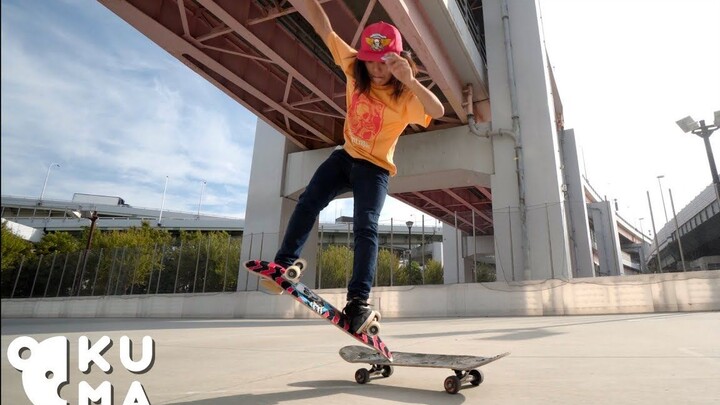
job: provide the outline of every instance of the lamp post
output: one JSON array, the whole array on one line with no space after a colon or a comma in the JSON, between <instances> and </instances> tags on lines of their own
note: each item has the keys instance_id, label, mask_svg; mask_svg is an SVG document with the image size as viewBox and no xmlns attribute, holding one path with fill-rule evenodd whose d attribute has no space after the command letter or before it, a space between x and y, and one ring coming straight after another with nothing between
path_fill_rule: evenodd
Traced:
<instances>
[{"instance_id":1,"label":"lamp post","mask_svg":"<svg viewBox=\"0 0 720 405\"><path fill-rule=\"evenodd\" d=\"M649 207L651 218L652 228L654 237L656 253L657 263L657 268L659 273L662 273L662 269L660 259L660 252L656 229L650 196L649 190L646 192L647 196ZM651 253L652 256L652 250Z\"/></svg>"},{"instance_id":2,"label":"lamp post","mask_svg":"<svg viewBox=\"0 0 720 405\"><path fill-rule=\"evenodd\" d=\"M413 221L407 221L406 224L408 228L408 268L410 268L411 258L411 229L413 225Z\"/></svg>"},{"instance_id":3,"label":"lamp post","mask_svg":"<svg viewBox=\"0 0 720 405\"><path fill-rule=\"evenodd\" d=\"M702 138L704 142L709 163L714 187L716 192L716 196L720 199L720 180L718 173L709 139L712 133L720 127L720 111L714 111L714 123L710 125L706 125L705 120L701 120L697 122L690 116L683 118L675 123L686 133L692 133Z\"/></svg>"},{"instance_id":4,"label":"lamp post","mask_svg":"<svg viewBox=\"0 0 720 405\"><path fill-rule=\"evenodd\" d=\"M85 249L83 253L82 264L82 269L78 279L73 282L73 288L76 288L77 292L77 296L79 296L81 292L82 286L82 280L83 280L86 267L89 250L91 247L92 240L96 222L99 217L96 211L81 211L83 212L75 214L81 218L90 219L91 223ZM74 295L75 291L71 291L70 295Z\"/></svg>"},{"instance_id":5,"label":"lamp post","mask_svg":"<svg viewBox=\"0 0 720 405\"><path fill-rule=\"evenodd\" d=\"M644 233L642 221L646 218L642 217L640 218L639 219L639 224L641 233L641 237L639 253L640 259L640 273L643 273L645 268L645 262L643 249L644 249L645 236Z\"/></svg>"},{"instance_id":6,"label":"lamp post","mask_svg":"<svg viewBox=\"0 0 720 405\"><path fill-rule=\"evenodd\" d=\"M686 271L686 267L682 243L679 226L677 218L677 214L676 214L671 190L669 190L669 194L674 220L676 231L678 246L678 248L680 255L683 271L684 272Z\"/></svg>"},{"instance_id":7,"label":"lamp post","mask_svg":"<svg viewBox=\"0 0 720 405\"><path fill-rule=\"evenodd\" d=\"M203 195L206 183L208 183L204 180L202 180L201 183L201 189L200 198L199 200L197 218L199 219L200 217L201 207Z\"/></svg>"},{"instance_id":8,"label":"lamp post","mask_svg":"<svg viewBox=\"0 0 720 405\"><path fill-rule=\"evenodd\" d=\"M666 205L665 204L664 195L661 183L661 179L664 178L664 175L661 175L657 176L657 177L661 195L661 199L663 206L663 211L665 216L666 222L665 221L666 225L669 221L667 215Z\"/></svg>"},{"instance_id":9,"label":"lamp post","mask_svg":"<svg viewBox=\"0 0 720 405\"><path fill-rule=\"evenodd\" d=\"M164 207L165 198L169 177L170 176L166 176L166 179L163 193L161 203L160 211L157 222L158 226L161 226L162 216L163 211Z\"/></svg>"},{"instance_id":10,"label":"lamp post","mask_svg":"<svg viewBox=\"0 0 720 405\"><path fill-rule=\"evenodd\" d=\"M49 167L48 168L44 182L44 183L40 197L40 201L42 201L44 196L44 193L46 188L50 173L52 167L55 166L59 168L60 166L60 164L56 163L51 163Z\"/></svg>"}]
</instances>

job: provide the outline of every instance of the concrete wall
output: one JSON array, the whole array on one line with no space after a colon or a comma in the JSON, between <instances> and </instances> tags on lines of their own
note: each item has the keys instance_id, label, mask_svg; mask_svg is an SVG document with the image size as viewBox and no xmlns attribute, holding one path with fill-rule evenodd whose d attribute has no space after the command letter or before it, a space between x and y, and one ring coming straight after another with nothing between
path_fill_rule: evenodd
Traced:
<instances>
[{"instance_id":1,"label":"concrete wall","mask_svg":"<svg viewBox=\"0 0 720 405\"><path fill-rule=\"evenodd\" d=\"M720 271L697 271L697 272L594 278L537 282L462 284L430 286L381 287L373 289L372 302L385 318L410 317L581 315L590 314L645 313L687 311L720 311ZM315 318L312 312L288 297L269 295L259 292L222 293L33 299L2 299L2 318L19 317L98 317L199 318ZM343 307L345 298L345 289L320 290L320 294L337 307Z\"/></svg>"}]
</instances>

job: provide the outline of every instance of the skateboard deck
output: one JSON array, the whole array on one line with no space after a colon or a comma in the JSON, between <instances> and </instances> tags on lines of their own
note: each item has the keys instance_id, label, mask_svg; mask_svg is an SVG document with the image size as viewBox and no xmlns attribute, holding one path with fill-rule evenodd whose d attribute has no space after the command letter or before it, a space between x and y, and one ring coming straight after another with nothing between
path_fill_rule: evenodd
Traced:
<instances>
[{"instance_id":1,"label":"skateboard deck","mask_svg":"<svg viewBox=\"0 0 720 405\"><path fill-rule=\"evenodd\" d=\"M457 393L463 383L468 382L475 386L479 385L484 379L482 372L476 369L511 354L507 352L491 357L459 355L394 352L392 363L375 352L362 346L347 346L340 349L340 356L346 361L352 363L366 363L371 365L370 369L359 368L355 374L356 381L361 384L367 383L371 376L381 375L386 378L391 375L395 366L438 368L443 368L453 370L455 374L446 378L444 385L446 391L451 394Z\"/></svg>"},{"instance_id":2,"label":"skateboard deck","mask_svg":"<svg viewBox=\"0 0 720 405\"><path fill-rule=\"evenodd\" d=\"M257 275L264 279L275 283L297 301L305 306L315 313L365 345L363 348L387 362L392 362L393 354L378 335L371 336L365 333L353 333L349 331L350 323L344 313L325 300L300 281L293 282L284 277L285 269L271 262L255 260L245 262L245 267L248 271Z\"/></svg>"}]
</instances>

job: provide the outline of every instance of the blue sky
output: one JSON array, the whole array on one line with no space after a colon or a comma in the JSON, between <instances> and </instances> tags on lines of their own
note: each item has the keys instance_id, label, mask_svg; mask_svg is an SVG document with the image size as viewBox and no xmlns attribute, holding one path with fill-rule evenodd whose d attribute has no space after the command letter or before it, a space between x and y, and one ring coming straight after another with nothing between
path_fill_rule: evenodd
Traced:
<instances>
[{"instance_id":1,"label":"blue sky","mask_svg":"<svg viewBox=\"0 0 720 405\"><path fill-rule=\"evenodd\" d=\"M198 209L202 180L208 181L203 193L202 212L238 217L244 216L256 117L97 2L84 0L2 1L2 118L1 135L2 195L39 197L49 165L58 162L62 167L52 169L44 198L69 200L74 192L121 196L132 206L160 208L166 175L169 179L164 209L194 212ZM681 133L674 122L687 115L712 121L712 112L720 109L720 59L718 50L720 0L540 0L547 46L564 105L567 126L575 129L586 160L586 172L593 186L602 194L619 200L620 213L637 226L643 216L645 230L650 229L646 190L651 191L657 220L663 218L657 176L663 174L663 188L672 188L677 211L712 181L702 139ZM380 222L418 220L421 214L389 199ZM350 200L334 203L322 214L321 221L352 213ZM711 138L715 153L719 155L720 133ZM670 215L670 204L666 193L667 210Z\"/></svg>"},{"instance_id":2,"label":"blue sky","mask_svg":"<svg viewBox=\"0 0 720 405\"><path fill-rule=\"evenodd\" d=\"M40 196L49 163L59 163L62 167L52 169L44 197L70 200L74 192L121 196L132 206L160 208L166 175L169 179L164 208L194 212L199 206L202 179L207 181L202 204L203 212L242 217L245 205L256 117L247 111L98 3L85 1L2 1L2 191L3 195Z\"/></svg>"}]
</instances>

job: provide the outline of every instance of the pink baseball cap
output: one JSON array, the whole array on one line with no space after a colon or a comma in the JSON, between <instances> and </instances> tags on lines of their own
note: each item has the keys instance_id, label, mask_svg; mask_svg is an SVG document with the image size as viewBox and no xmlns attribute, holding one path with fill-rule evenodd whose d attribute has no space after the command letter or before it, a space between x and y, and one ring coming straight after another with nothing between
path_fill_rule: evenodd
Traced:
<instances>
[{"instance_id":1,"label":"pink baseball cap","mask_svg":"<svg viewBox=\"0 0 720 405\"><path fill-rule=\"evenodd\" d=\"M367 26L362 32L360 42L360 48L357 55L358 59L364 61L384 62L381 57L387 53L393 52L399 54L403 51L403 47L401 34L395 26L384 22L378 22Z\"/></svg>"}]
</instances>

